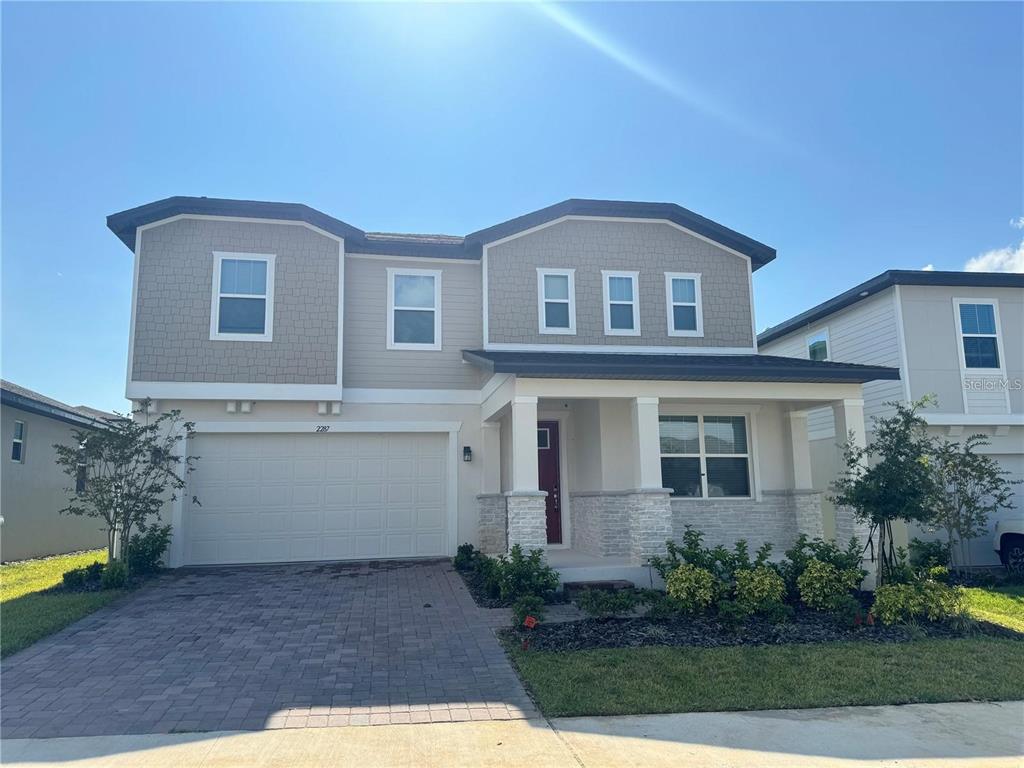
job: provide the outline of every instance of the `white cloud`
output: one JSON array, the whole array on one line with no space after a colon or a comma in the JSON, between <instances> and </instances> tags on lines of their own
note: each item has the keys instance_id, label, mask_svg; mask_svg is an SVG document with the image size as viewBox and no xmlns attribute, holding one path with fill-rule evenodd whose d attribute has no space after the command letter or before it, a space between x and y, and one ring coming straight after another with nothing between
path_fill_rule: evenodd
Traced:
<instances>
[{"instance_id":1,"label":"white cloud","mask_svg":"<svg viewBox=\"0 0 1024 768\"><path fill-rule=\"evenodd\" d=\"M1013 218L1009 221L1010 226L1016 229L1024 229L1024 216L1018 216L1020 217Z\"/></svg>"},{"instance_id":2,"label":"white cloud","mask_svg":"<svg viewBox=\"0 0 1024 768\"><path fill-rule=\"evenodd\" d=\"M969 260L965 265L965 270L971 272L1001 272L1024 273L1024 238L1018 245L1006 247L988 251Z\"/></svg>"},{"instance_id":3,"label":"white cloud","mask_svg":"<svg viewBox=\"0 0 1024 768\"><path fill-rule=\"evenodd\" d=\"M934 271L934 264L930 263L921 268L923 272L924 271Z\"/></svg>"}]
</instances>

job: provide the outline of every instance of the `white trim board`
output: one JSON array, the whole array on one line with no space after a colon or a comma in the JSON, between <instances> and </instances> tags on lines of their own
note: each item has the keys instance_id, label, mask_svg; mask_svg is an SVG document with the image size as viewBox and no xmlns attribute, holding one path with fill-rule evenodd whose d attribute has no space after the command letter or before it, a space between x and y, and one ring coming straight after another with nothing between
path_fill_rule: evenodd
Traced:
<instances>
[{"instance_id":1,"label":"white trim board","mask_svg":"<svg viewBox=\"0 0 1024 768\"><path fill-rule=\"evenodd\" d=\"M483 349L494 351L538 351L561 352L579 352L599 354L691 354L738 354L749 355L758 352L754 347L718 347L618 345L537 343L526 344L510 343L486 343Z\"/></svg>"},{"instance_id":2,"label":"white trim board","mask_svg":"<svg viewBox=\"0 0 1024 768\"><path fill-rule=\"evenodd\" d=\"M347 252L346 257L367 260L371 260L395 262L407 262L411 264L417 264L428 263L432 264L459 265L480 266L480 259L468 259L433 257L388 255L384 254L368 254L356 252Z\"/></svg>"}]
</instances>

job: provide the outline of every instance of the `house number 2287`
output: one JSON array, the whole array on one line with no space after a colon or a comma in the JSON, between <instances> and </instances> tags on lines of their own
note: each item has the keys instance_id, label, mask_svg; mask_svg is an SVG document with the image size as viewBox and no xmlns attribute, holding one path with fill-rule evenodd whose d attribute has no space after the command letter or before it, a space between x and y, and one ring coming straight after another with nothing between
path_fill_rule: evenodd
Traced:
<instances>
[{"instance_id":1,"label":"house number 2287","mask_svg":"<svg viewBox=\"0 0 1024 768\"><path fill-rule=\"evenodd\" d=\"M315 425L315 432L320 433L327 432L331 429L329 425Z\"/></svg>"}]
</instances>

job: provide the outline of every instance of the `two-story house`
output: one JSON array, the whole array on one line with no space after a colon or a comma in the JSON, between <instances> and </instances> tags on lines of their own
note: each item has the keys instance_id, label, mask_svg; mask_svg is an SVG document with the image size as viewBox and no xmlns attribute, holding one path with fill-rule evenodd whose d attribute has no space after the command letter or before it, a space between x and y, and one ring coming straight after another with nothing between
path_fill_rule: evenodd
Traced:
<instances>
[{"instance_id":1,"label":"two-story house","mask_svg":"<svg viewBox=\"0 0 1024 768\"><path fill-rule=\"evenodd\" d=\"M984 450L998 459L1010 479L1024 479L1024 274L893 270L881 274L760 334L761 352L813 360L841 361L899 367L901 380L867 382L863 388L869 440L873 417L887 415L886 402L912 402L933 393L939 404L922 412L933 434L954 440L982 433L990 443ZM836 434L842 436L827 408L809 413L809 435L812 445L814 488L825 491L839 469ZM990 540L984 536L971 542L972 562L978 565L998 563ZM826 532L830 526L831 510L825 502ZM1020 516L1023 503L1016 501L1017 510L1002 514ZM915 528L902 536L927 536Z\"/></svg>"},{"instance_id":2,"label":"two-story house","mask_svg":"<svg viewBox=\"0 0 1024 768\"><path fill-rule=\"evenodd\" d=\"M513 545L548 548L549 560L567 574L633 572L689 524L706 531L710 541L789 544L798 533L822 534L821 495L813 490L806 412L827 407L843 431L864 432L862 383L899 378L895 367L770 357L757 353L751 274L776 258L774 249L676 205L573 199L461 237L369 233L300 204L175 197L111 215L108 226L134 254L134 283L126 391L131 400L152 399L153 410L180 409L198 430L188 450L201 457L188 489L169 514L174 527L170 565L448 556L465 540L497 553ZM194 493L203 506L185 503Z\"/></svg>"}]
</instances>

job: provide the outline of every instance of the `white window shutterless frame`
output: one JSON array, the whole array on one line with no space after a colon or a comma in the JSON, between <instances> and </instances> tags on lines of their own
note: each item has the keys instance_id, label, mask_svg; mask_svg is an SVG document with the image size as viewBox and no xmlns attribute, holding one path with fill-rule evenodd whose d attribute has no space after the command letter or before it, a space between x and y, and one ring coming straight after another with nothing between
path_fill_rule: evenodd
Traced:
<instances>
[{"instance_id":1,"label":"white window shutterless frame","mask_svg":"<svg viewBox=\"0 0 1024 768\"><path fill-rule=\"evenodd\" d=\"M640 323L638 285L638 271L624 271L602 270L602 275L604 314L604 335L640 336Z\"/></svg>"},{"instance_id":2,"label":"white window shutterless frame","mask_svg":"<svg viewBox=\"0 0 1024 768\"><path fill-rule=\"evenodd\" d=\"M11 451L11 460L17 463L24 463L25 459L25 451L26 429L24 421L16 420L13 425L13 431Z\"/></svg>"},{"instance_id":3,"label":"white window shutterless frame","mask_svg":"<svg viewBox=\"0 0 1024 768\"><path fill-rule=\"evenodd\" d=\"M805 337L807 355L808 359L814 361L829 361L831 355L829 333L827 327Z\"/></svg>"},{"instance_id":4,"label":"white window shutterless frame","mask_svg":"<svg viewBox=\"0 0 1024 768\"><path fill-rule=\"evenodd\" d=\"M961 367L965 370L998 372L1003 370L1003 353L1000 335L998 307L996 300L976 299L954 299L954 306L956 314L955 318L960 341L960 355Z\"/></svg>"},{"instance_id":5,"label":"white window shutterless frame","mask_svg":"<svg viewBox=\"0 0 1024 768\"><path fill-rule=\"evenodd\" d=\"M540 334L571 335L576 334L576 321L574 269L553 269L537 268L538 309L538 325Z\"/></svg>"},{"instance_id":6,"label":"white window shutterless frame","mask_svg":"<svg viewBox=\"0 0 1024 768\"><path fill-rule=\"evenodd\" d=\"M210 340L271 342L273 337L273 311L275 264L275 255L225 252L214 252L212 305L211 310Z\"/></svg>"},{"instance_id":7,"label":"white window shutterless frame","mask_svg":"<svg viewBox=\"0 0 1024 768\"><path fill-rule=\"evenodd\" d=\"M744 415L695 415L660 415L659 420L661 460L663 485L673 489L672 497L715 498L753 498L751 437L748 417Z\"/></svg>"},{"instance_id":8,"label":"white window shutterless frame","mask_svg":"<svg viewBox=\"0 0 1024 768\"><path fill-rule=\"evenodd\" d=\"M703 327L701 288L701 275L696 273L665 273L668 335L676 337L700 337L704 336Z\"/></svg>"},{"instance_id":9,"label":"white window shutterless frame","mask_svg":"<svg viewBox=\"0 0 1024 768\"><path fill-rule=\"evenodd\" d=\"M441 270L387 268L387 330L386 347L390 350L409 350L432 351L441 350Z\"/></svg>"}]
</instances>

